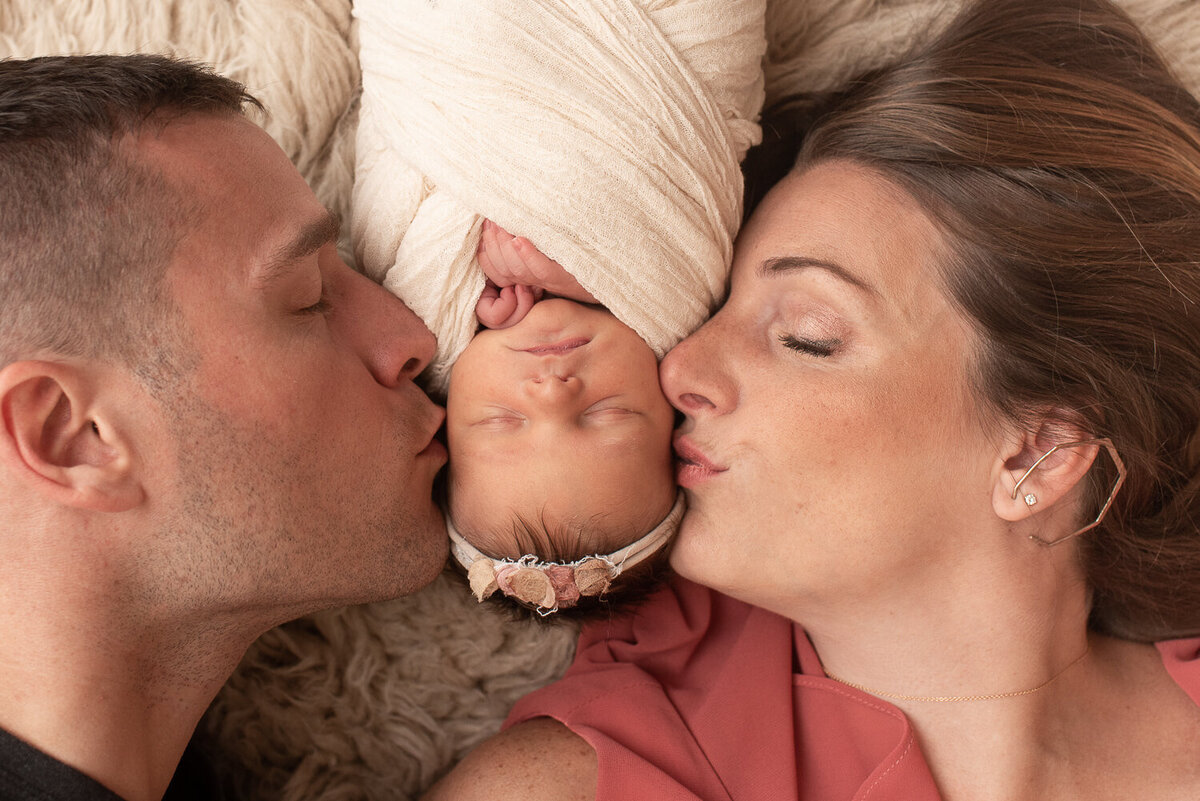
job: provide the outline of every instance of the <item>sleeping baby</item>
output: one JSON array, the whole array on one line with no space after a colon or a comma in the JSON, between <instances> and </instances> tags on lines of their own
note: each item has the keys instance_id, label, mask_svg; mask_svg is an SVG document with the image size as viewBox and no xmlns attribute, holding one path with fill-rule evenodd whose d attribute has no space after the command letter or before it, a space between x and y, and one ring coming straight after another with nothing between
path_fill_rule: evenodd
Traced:
<instances>
[{"instance_id":1,"label":"sleeping baby","mask_svg":"<svg viewBox=\"0 0 1200 801\"><path fill-rule=\"evenodd\" d=\"M602 307L564 269L522 240L485 220L477 258L488 281L475 309L483 328L472 339L451 368L447 401L447 433L449 446L448 519L453 555L467 571L472 589L480 600L498 592L543 614L597 601L610 605L662 561L683 509L673 481L671 446L673 411L659 388L656 356L642 338Z\"/></svg>"},{"instance_id":2,"label":"sleeping baby","mask_svg":"<svg viewBox=\"0 0 1200 801\"><path fill-rule=\"evenodd\" d=\"M437 352L421 380L433 397L447 397L450 458L447 508L453 555L465 567L475 596L506 598L541 612L606 605L657 571L682 511L671 475L671 409L658 389L657 360L705 321L722 300L742 207L741 159L758 138L766 44L762 3L721 0L580 2L541 0L356 0L363 89L356 136L352 232L356 262L419 315L437 338Z\"/></svg>"}]
</instances>

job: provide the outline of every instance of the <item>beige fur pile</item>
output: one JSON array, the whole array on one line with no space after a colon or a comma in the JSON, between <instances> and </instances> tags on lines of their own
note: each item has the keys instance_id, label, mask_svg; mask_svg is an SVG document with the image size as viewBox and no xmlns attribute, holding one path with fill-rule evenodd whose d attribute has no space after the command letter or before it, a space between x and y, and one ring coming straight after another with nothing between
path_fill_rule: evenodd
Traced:
<instances>
[{"instance_id":1,"label":"beige fur pile","mask_svg":"<svg viewBox=\"0 0 1200 801\"><path fill-rule=\"evenodd\" d=\"M339 213L348 211L353 172L353 141L359 74L348 0L49 0L0 0L0 57L28 57L52 54L158 52L213 63L222 73L244 82L269 110L271 116L260 121L293 160L324 202Z\"/></svg>"},{"instance_id":2,"label":"beige fur pile","mask_svg":"<svg viewBox=\"0 0 1200 801\"><path fill-rule=\"evenodd\" d=\"M201 727L222 747L224 766L243 798L300 799L413 799L473 745L496 730L511 702L565 670L573 647L574 628L518 623L474 602L461 582L445 577L411 598L320 614L271 631L252 647ZM166 52L204 60L247 84L272 112L264 125L291 156L325 203L344 215L348 212L353 166L354 129L359 78L350 0L0 0L0 58L69 52ZM958 0L770 0L767 15L769 46L766 70L768 100L788 91L831 88L858 70L893 60L915 35L936 26L940 11L959 6ZM1187 85L1200 90L1200 5L1192 0L1124 0L1124 4L1157 40Z\"/></svg>"}]
</instances>

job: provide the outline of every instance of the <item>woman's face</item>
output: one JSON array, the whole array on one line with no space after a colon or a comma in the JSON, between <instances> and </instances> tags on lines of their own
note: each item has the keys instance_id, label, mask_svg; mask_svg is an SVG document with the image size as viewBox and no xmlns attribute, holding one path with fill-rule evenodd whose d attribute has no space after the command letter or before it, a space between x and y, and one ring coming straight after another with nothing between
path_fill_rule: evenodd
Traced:
<instances>
[{"instance_id":1,"label":"woman's face","mask_svg":"<svg viewBox=\"0 0 1200 801\"><path fill-rule=\"evenodd\" d=\"M937 263L947 248L939 231L912 198L872 170L845 162L828 162L788 176L765 199L739 238L728 301L715 317L666 356L661 368L663 387L671 402L687 416L676 436L680 483L688 492L689 510L671 560L679 573L735 596L797 618L797 603L899 591L905 583L924 580L969 544L964 533L991 520L991 485L998 467L967 379L975 336L942 290Z\"/></svg>"}]
</instances>

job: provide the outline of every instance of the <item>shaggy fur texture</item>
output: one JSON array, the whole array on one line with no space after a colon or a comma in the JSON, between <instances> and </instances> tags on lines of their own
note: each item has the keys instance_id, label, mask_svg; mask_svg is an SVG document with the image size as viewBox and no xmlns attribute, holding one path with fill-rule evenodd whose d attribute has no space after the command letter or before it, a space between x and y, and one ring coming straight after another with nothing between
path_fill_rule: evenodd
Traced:
<instances>
[{"instance_id":1,"label":"shaggy fur texture","mask_svg":"<svg viewBox=\"0 0 1200 801\"><path fill-rule=\"evenodd\" d=\"M409 799L417 796L469 749L496 730L513 700L559 675L570 661L576 630L571 626L516 622L491 607L476 605L461 581L444 575L419 595L390 602L328 612L288 624L265 635L250 650L203 723L237 797L281 799ZM353 130L359 78L349 0L0 0L0 58L71 52L166 52L210 62L219 70L244 82L271 110L264 126L281 144L328 206L347 214L353 167ZM768 102L787 91L830 89L861 69L884 64L899 56L914 36L932 28L959 0L773 0L768 7L769 50L766 66ZM1124 5L1159 43L1188 87L1200 90L1200 5L1191 0L1124 0Z\"/></svg>"},{"instance_id":2,"label":"shaggy fur texture","mask_svg":"<svg viewBox=\"0 0 1200 801\"><path fill-rule=\"evenodd\" d=\"M560 676L573 654L576 627L562 622L551 625L514 617L498 606L478 604L457 576L443 575L430 587L413 597L324 613L288 624L265 635L251 648L238 671L211 708L206 723L237 798L346 800L415 798L480 741L494 732L512 704L522 695Z\"/></svg>"},{"instance_id":3,"label":"shaggy fur texture","mask_svg":"<svg viewBox=\"0 0 1200 801\"><path fill-rule=\"evenodd\" d=\"M348 216L353 173L354 127L360 81L349 0L0 0L0 58L17 58L70 53L163 53L212 64L219 72L244 83L268 108L268 117L258 120L284 149L324 203L337 212Z\"/></svg>"}]
</instances>

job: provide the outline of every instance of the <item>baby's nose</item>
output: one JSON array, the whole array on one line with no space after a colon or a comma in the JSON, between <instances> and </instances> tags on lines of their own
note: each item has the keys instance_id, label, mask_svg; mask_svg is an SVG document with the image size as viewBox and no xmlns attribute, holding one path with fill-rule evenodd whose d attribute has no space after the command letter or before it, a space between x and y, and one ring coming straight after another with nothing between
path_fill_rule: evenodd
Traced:
<instances>
[{"instance_id":1,"label":"baby's nose","mask_svg":"<svg viewBox=\"0 0 1200 801\"><path fill-rule=\"evenodd\" d=\"M582 387L582 383L577 377L570 375L559 375L552 372L548 372L532 378L526 382L526 392L531 396L546 402L557 402L571 398L578 394Z\"/></svg>"}]
</instances>

